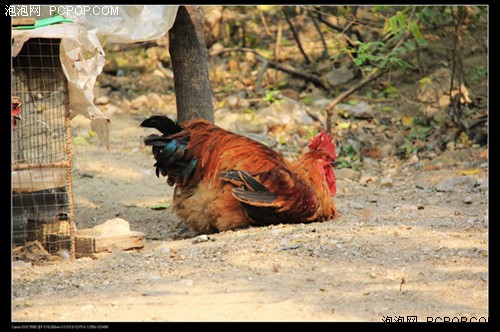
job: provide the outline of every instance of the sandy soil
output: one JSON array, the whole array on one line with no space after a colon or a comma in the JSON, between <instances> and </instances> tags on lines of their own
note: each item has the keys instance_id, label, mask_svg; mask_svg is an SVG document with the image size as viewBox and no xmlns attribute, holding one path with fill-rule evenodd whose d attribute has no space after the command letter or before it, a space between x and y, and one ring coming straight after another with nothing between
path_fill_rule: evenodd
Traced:
<instances>
[{"instance_id":1,"label":"sandy soil","mask_svg":"<svg viewBox=\"0 0 500 332\"><path fill-rule=\"evenodd\" d=\"M444 179L458 177L475 159L438 170L425 171L412 165L383 160L354 180L339 177L337 203L341 217L335 222L264 227L210 235L207 241L195 242L196 235L185 230L170 210L152 210L150 206L171 201L172 189L154 175L152 154L141 144L146 132L137 126L146 116L117 113L112 118L111 149L108 153L93 136L89 145L74 145L74 194L78 229L91 227L117 216L128 221L133 231L143 232L147 237L144 249L128 252L114 252L95 260L85 258L41 265L15 264L13 269L12 321L19 322L205 321L381 321L386 318L408 320L408 315L420 322L431 318L488 319L488 210L487 163L477 163L479 172L468 176L477 180L477 185L466 191L456 188L449 192L436 192L435 185ZM85 134L89 129L87 120L74 118L74 134Z\"/></svg>"}]
</instances>

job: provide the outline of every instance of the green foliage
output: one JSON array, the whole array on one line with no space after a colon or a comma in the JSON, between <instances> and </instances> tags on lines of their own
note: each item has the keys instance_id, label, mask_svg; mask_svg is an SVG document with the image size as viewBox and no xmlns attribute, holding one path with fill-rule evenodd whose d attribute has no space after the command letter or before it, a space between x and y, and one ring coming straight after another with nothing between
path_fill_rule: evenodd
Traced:
<instances>
[{"instance_id":1,"label":"green foliage","mask_svg":"<svg viewBox=\"0 0 500 332\"><path fill-rule=\"evenodd\" d=\"M417 147L413 144L411 140L405 137L404 140L404 142L399 148L402 153L406 158L418 151L418 147Z\"/></svg>"},{"instance_id":2,"label":"green foliage","mask_svg":"<svg viewBox=\"0 0 500 332\"><path fill-rule=\"evenodd\" d=\"M170 203L160 203L162 204L158 204L151 206L150 205L150 209L155 210L164 210L170 208L172 204Z\"/></svg>"},{"instance_id":3,"label":"green foliage","mask_svg":"<svg viewBox=\"0 0 500 332\"><path fill-rule=\"evenodd\" d=\"M481 81L485 79L487 77L488 69L481 65L480 66L473 68L471 75L470 73L471 79L471 83L473 84L477 84Z\"/></svg>"},{"instance_id":4,"label":"green foliage","mask_svg":"<svg viewBox=\"0 0 500 332\"><path fill-rule=\"evenodd\" d=\"M301 100L305 105L312 106L314 102L314 99L312 97L308 96L309 97L306 97Z\"/></svg>"},{"instance_id":5,"label":"green foliage","mask_svg":"<svg viewBox=\"0 0 500 332\"><path fill-rule=\"evenodd\" d=\"M411 140L413 140L417 139L422 140L428 137L431 133L432 128L430 127L416 126L412 128L410 132L406 137L407 138Z\"/></svg>"},{"instance_id":6,"label":"green foliage","mask_svg":"<svg viewBox=\"0 0 500 332\"><path fill-rule=\"evenodd\" d=\"M83 136L76 136L72 138L72 144L75 145L86 145L90 144L89 139Z\"/></svg>"},{"instance_id":7,"label":"green foliage","mask_svg":"<svg viewBox=\"0 0 500 332\"><path fill-rule=\"evenodd\" d=\"M425 126L419 121L412 121L411 126L410 132L404 137L404 142L399 148L402 154L406 157L408 157L418 151L420 147L416 144L418 141L422 141L428 138L432 133L432 127Z\"/></svg>"},{"instance_id":8,"label":"green foliage","mask_svg":"<svg viewBox=\"0 0 500 332\"><path fill-rule=\"evenodd\" d=\"M266 89L265 94L263 98L263 100L268 102L270 103L277 102L281 102L282 100L279 96L281 92L279 89L275 89L274 88L270 89Z\"/></svg>"},{"instance_id":9,"label":"green foliage","mask_svg":"<svg viewBox=\"0 0 500 332\"><path fill-rule=\"evenodd\" d=\"M338 169L347 168L353 168L353 164L358 161L360 161L361 156L359 152L350 144L345 144L341 146L337 160L337 164L336 168Z\"/></svg>"},{"instance_id":10,"label":"green foliage","mask_svg":"<svg viewBox=\"0 0 500 332\"><path fill-rule=\"evenodd\" d=\"M394 86L390 84L384 89L384 93L387 98L391 98L395 97L399 95L399 89Z\"/></svg>"}]
</instances>

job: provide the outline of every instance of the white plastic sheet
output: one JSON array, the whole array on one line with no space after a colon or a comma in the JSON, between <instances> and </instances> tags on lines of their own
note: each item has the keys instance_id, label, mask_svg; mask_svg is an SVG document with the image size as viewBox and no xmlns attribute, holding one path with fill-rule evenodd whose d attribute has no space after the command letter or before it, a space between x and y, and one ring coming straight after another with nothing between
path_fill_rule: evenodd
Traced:
<instances>
[{"instance_id":1,"label":"white plastic sheet","mask_svg":"<svg viewBox=\"0 0 500 332\"><path fill-rule=\"evenodd\" d=\"M164 35L172 26L175 20L178 8L176 5L122 5L109 7L116 7L117 13L113 10L111 11L113 15L76 15L74 10L63 16L71 19L88 30L94 30L103 45L106 43L132 43L155 39Z\"/></svg>"}]
</instances>

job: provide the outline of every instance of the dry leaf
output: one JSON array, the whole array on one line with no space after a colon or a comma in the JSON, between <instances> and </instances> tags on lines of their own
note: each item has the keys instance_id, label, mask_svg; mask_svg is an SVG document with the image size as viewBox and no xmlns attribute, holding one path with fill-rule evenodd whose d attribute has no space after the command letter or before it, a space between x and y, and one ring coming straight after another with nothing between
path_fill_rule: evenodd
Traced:
<instances>
[{"instance_id":1,"label":"dry leaf","mask_svg":"<svg viewBox=\"0 0 500 332\"><path fill-rule=\"evenodd\" d=\"M403 115L401 119L401 122L403 126L407 126L407 127L412 125L414 121L414 118L410 116L404 115Z\"/></svg>"},{"instance_id":2,"label":"dry leaf","mask_svg":"<svg viewBox=\"0 0 500 332\"><path fill-rule=\"evenodd\" d=\"M461 175L470 175L477 174L479 173L479 169L471 169L469 170L465 170L461 172Z\"/></svg>"},{"instance_id":3,"label":"dry leaf","mask_svg":"<svg viewBox=\"0 0 500 332\"><path fill-rule=\"evenodd\" d=\"M351 125L351 123L349 122L338 122L337 125L339 129L348 129Z\"/></svg>"},{"instance_id":4,"label":"dry leaf","mask_svg":"<svg viewBox=\"0 0 500 332\"><path fill-rule=\"evenodd\" d=\"M479 157L479 158L483 159L487 159L488 157L488 149L486 149L482 151Z\"/></svg>"},{"instance_id":5,"label":"dry leaf","mask_svg":"<svg viewBox=\"0 0 500 332\"><path fill-rule=\"evenodd\" d=\"M469 139L469 136L466 134L468 133L462 132L459 137L459 138L461 142L464 146L468 146L467 145Z\"/></svg>"},{"instance_id":6,"label":"dry leaf","mask_svg":"<svg viewBox=\"0 0 500 332\"><path fill-rule=\"evenodd\" d=\"M423 170L426 171L436 170L440 170L442 168L438 165L427 165L423 167Z\"/></svg>"}]
</instances>

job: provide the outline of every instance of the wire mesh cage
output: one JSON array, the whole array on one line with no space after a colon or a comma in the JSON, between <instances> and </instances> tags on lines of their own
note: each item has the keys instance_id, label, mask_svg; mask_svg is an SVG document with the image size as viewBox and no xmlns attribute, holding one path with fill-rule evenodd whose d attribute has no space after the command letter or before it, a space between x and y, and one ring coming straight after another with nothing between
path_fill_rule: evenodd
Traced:
<instances>
[{"instance_id":1,"label":"wire mesh cage","mask_svg":"<svg viewBox=\"0 0 500 332\"><path fill-rule=\"evenodd\" d=\"M50 255L68 255L73 258L75 254L74 238L75 228L72 184L71 133L69 111L68 84L61 65L59 53L61 39L33 38L25 42L19 54L13 58L12 69L12 205L12 244L15 249L37 240Z\"/></svg>"}]
</instances>

